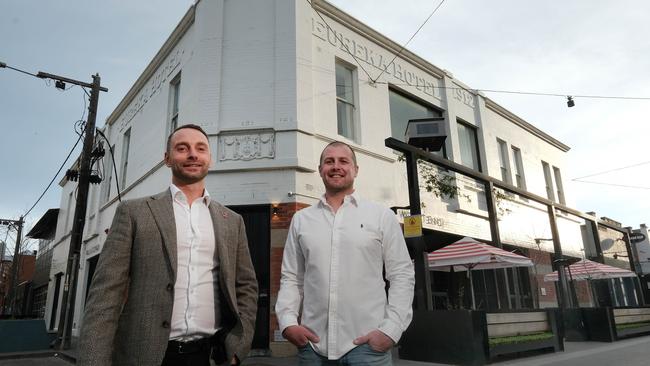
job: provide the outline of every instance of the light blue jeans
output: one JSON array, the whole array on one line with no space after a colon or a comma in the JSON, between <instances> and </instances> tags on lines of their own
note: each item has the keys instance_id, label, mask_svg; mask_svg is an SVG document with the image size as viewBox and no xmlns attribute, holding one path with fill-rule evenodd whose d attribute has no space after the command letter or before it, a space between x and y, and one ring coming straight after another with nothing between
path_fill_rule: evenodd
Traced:
<instances>
[{"instance_id":1,"label":"light blue jeans","mask_svg":"<svg viewBox=\"0 0 650 366\"><path fill-rule=\"evenodd\" d=\"M310 344L300 348L298 354L298 366L332 366L336 365L357 366L392 366L391 352L381 352L373 350L367 343L356 347L337 360L329 360L325 357L320 355L313 350Z\"/></svg>"}]
</instances>

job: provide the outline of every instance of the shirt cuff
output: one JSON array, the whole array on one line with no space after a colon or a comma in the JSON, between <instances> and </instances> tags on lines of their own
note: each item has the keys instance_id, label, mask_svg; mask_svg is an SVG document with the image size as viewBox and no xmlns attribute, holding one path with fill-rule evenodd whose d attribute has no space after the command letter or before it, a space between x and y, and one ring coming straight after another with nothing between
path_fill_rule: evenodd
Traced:
<instances>
[{"instance_id":1,"label":"shirt cuff","mask_svg":"<svg viewBox=\"0 0 650 366\"><path fill-rule=\"evenodd\" d=\"M385 334L392 339L395 344L397 344L403 332L400 326L395 323L395 322L388 319L385 319L380 326L378 330Z\"/></svg>"},{"instance_id":2,"label":"shirt cuff","mask_svg":"<svg viewBox=\"0 0 650 366\"><path fill-rule=\"evenodd\" d=\"M296 325L300 325L299 324L297 320L297 317L290 315L286 315L278 318L279 329L282 334L286 328L290 326Z\"/></svg>"}]
</instances>

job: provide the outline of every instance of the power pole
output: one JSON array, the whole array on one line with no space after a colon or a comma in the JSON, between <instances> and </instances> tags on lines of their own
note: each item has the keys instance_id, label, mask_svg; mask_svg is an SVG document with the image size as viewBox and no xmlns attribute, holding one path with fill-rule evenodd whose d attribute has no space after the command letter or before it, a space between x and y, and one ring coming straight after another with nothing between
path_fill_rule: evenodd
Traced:
<instances>
[{"instance_id":1,"label":"power pole","mask_svg":"<svg viewBox=\"0 0 650 366\"><path fill-rule=\"evenodd\" d=\"M86 124L83 148L80 156L79 179L76 203L70 242L64 285L58 329L57 345L60 350L70 349L71 345L71 338L76 297L80 256L85 223L91 166L91 156L94 140L99 91L108 91L108 89L101 86L101 80L98 74L92 76L93 80L92 84L42 72L38 72L37 77L56 80L57 82L74 84L91 89L88 119Z\"/></svg>"},{"instance_id":2,"label":"power pole","mask_svg":"<svg viewBox=\"0 0 650 366\"><path fill-rule=\"evenodd\" d=\"M92 84L64 77L43 72L33 74L8 65L0 60L0 68L6 68L43 79L50 79L55 80L55 87L64 90L66 83L91 89L88 119L85 129L85 136L83 148L80 158L80 165L78 190L67 264L59 323L57 342L60 349L69 349L71 345L71 338L79 265L80 254L84 229L90 176L92 148L94 143L94 138L98 100L100 91L108 92L107 88L101 86L101 80L98 74L92 76L93 80ZM21 231L18 232L20 239Z\"/></svg>"},{"instance_id":3,"label":"power pole","mask_svg":"<svg viewBox=\"0 0 650 366\"><path fill-rule=\"evenodd\" d=\"M0 224L8 226L15 226L17 229L17 236L14 250L14 254L12 262L12 271L9 294L11 313L13 317L19 316L18 315L16 307L16 303L19 269L19 258L21 242L23 223L24 225L24 217L20 216L19 220L3 219L0 220ZM4 246L3 249L4 252Z\"/></svg>"},{"instance_id":4,"label":"power pole","mask_svg":"<svg viewBox=\"0 0 650 366\"><path fill-rule=\"evenodd\" d=\"M18 281L20 261L20 250L21 244L22 230L24 222L23 220L23 216L20 217L16 224L17 226L17 236L14 251L13 263L12 267L11 302L12 314L14 318L18 316L18 310L16 306L16 301L18 290Z\"/></svg>"}]
</instances>

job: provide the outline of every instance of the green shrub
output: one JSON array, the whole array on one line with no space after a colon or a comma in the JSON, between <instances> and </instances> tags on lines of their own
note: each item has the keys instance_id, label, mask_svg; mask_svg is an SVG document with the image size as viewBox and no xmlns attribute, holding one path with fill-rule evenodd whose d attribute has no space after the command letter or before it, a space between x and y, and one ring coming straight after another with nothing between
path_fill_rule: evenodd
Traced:
<instances>
[{"instance_id":1,"label":"green shrub","mask_svg":"<svg viewBox=\"0 0 650 366\"><path fill-rule=\"evenodd\" d=\"M489 337L489 346L492 347L499 345L521 343L537 341L550 339L554 336L552 332L541 332L543 333L538 333L523 335L512 336L498 337Z\"/></svg>"},{"instance_id":2,"label":"green shrub","mask_svg":"<svg viewBox=\"0 0 650 366\"><path fill-rule=\"evenodd\" d=\"M618 330L622 330L627 329L638 328L648 326L650 326L650 322L640 322L636 323L618 324L616 326L617 331Z\"/></svg>"}]
</instances>

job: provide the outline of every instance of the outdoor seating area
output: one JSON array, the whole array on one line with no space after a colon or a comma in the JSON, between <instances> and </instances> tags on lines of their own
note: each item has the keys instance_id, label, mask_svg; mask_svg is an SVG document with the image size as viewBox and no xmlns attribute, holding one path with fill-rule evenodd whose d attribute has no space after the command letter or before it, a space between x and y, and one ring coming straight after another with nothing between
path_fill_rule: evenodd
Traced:
<instances>
[{"instance_id":1,"label":"outdoor seating area","mask_svg":"<svg viewBox=\"0 0 650 366\"><path fill-rule=\"evenodd\" d=\"M471 274L476 271L534 266L530 258L479 241L469 237L464 238L426 254L428 271L465 272L467 276L465 284L469 289L465 301L454 302L446 309L419 309L414 312L413 322L402 338L399 349L400 357L407 360L467 365L482 365L501 358L523 355L532 352L555 352L564 350L564 341L612 341L631 336L650 333L650 307L598 307L599 296L594 283L604 280L610 280L637 276L634 272L585 259L561 267L575 297L575 281L587 281L581 299L595 307L579 307L578 301L568 302L569 308L523 309L510 306L506 308L485 307L483 300L477 301ZM557 270L542 277L545 282L557 282L560 276ZM601 293L602 300L609 295Z\"/></svg>"},{"instance_id":2,"label":"outdoor seating area","mask_svg":"<svg viewBox=\"0 0 650 366\"><path fill-rule=\"evenodd\" d=\"M563 351L563 340L560 333L557 312L553 309L515 310L478 310L471 272L484 270L534 266L529 258L492 246L469 237L465 237L453 243L427 254L428 266L429 271L466 272L470 289L471 309L458 309L416 310L410 328L404 333L400 347L400 357L409 360L467 365L482 365L499 356L531 351Z\"/></svg>"}]
</instances>

